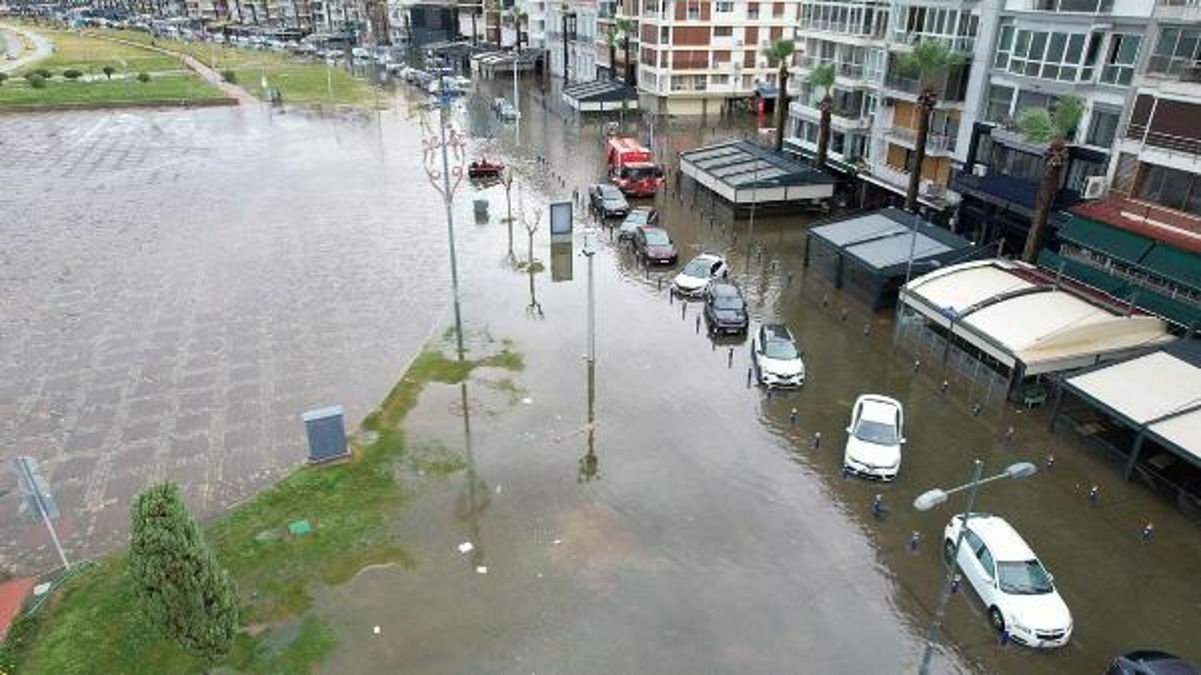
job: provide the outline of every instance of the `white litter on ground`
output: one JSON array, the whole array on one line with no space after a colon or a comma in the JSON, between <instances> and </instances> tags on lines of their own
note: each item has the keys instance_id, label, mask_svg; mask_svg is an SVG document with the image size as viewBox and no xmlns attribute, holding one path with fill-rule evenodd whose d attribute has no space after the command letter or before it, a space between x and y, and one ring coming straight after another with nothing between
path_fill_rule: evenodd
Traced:
<instances>
[{"instance_id":1,"label":"white litter on ground","mask_svg":"<svg viewBox=\"0 0 1201 675\"><path fill-rule=\"evenodd\" d=\"M467 553L474 550L474 546L470 541L464 542L458 545L458 549L460 553Z\"/></svg>"},{"instance_id":2,"label":"white litter on ground","mask_svg":"<svg viewBox=\"0 0 1201 675\"><path fill-rule=\"evenodd\" d=\"M527 404L532 404L533 400L533 399L529 397L526 397L522 399L522 403Z\"/></svg>"},{"instance_id":3,"label":"white litter on ground","mask_svg":"<svg viewBox=\"0 0 1201 675\"><path fill-rule=\"evenodd\" d=\"M562 540L560 539L555 539L553 543L556 545L558 545L562 543Z\"/></svg>"},{"instance_id":4,"label":"white litter on ground","mask_svg":"<svg viewBox=\"0 0 1201 675\"><path fill-rule=\"evenodd\" d=\"M36 585L33 589L34 596L39 596L43 595L49 591L51 587L51 583L47 582Z\"/></svg>"},{"instance_id":5,"label":"white litter on ground","mask_svg":"<svg viewBox=\"0 0 1201 675\"><path fill-rule=\"evenodd\" d=\"M373 633L378 636L381 632L381 627L377 625L373 627Z\"/></svg>"},{"instance_id":6,"label":"white litter on ground","mask_svg":"<svg viewBox=\"0 0 1201 675\"><path fill-rule=\"evenodd\" d=\"M486 574L488 570L487 566L477 566L475 571L479 574Z\"/></svg>"},{"instance_id":7,"label":"white litter on ground","mask_svg":"<svg viewBox=\"0 0 1201 675\"><path fill-rule=\"evenodd\" d=\"M495 489L495 492L498 494L502 493L502 487L501 485L497 485Z\"/></svg>"}]
</instances>

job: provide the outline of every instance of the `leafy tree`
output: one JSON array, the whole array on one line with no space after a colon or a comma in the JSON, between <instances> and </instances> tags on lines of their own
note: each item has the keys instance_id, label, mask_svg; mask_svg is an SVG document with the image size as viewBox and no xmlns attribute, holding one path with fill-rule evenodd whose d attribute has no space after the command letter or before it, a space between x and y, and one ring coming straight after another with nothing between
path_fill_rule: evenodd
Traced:
<instances>
[{"instance_id":1,"label":"leafy tree","mask_svg":"<svg viewBox=\"0 0 1201 675\"><path fill-rule=\"evenodd\" d=\"M917 75L919 90L917 103L918 115L915 148L912 154L909 169L910 173L905 205L906 210L917 213L917 197L920 185L921 167L924 162L929 130L930 118L937 102L936 83L950 68L963 62L963 56L951 50L944 42L937 40L924 40L917 43L911 52L902 56L900 62L901 71Z\"/></svg>"},{"instance_id":2,"label":"leafy tree","mask_svg":"<svg viewBox=\"0 0 1201 675\"><path fill-rule=\"evenodd\" d=\"M234 584L203 539L201 532L184 504L174 483L166 482L149 487L137 496L131 508L129 571L137 594L153 622L169 637L200 656L212 662L227 654L232 645L238 621L237 598Z\"/></svg>"},{"instance_id":3,"label":"leafy tree","mask_svg":"<svg viewBox=\"0 0 1201 675\"><path fill-rule=\"evenodd\" d=\"M46 78L39 73L34 72L24 76L29 86L34 89L43 89L46 85Z\"/></svg>"},{"instance_id":4,"label":"leafy tree","mask_svg":"<svg viewBox=\"0 0 1201 675\"><path fill-rule=\"evenodd\" d=\"M1045 156L1046 168L1041 179L1030 226L1022 255L1024 261L1032 263L1036 261L1045 239L1049 214L1060 180L1063 169L1068 159L1067 143L1071 140L1084 114L1085 103L1079 96L1069 95L1058 100L1053 110L1042 108L1029 108L1023 111L1019 118L1019 125L1026 140L1035 143L1049 143Z\"/></svg>"},{"instance_id":5,"label":"leafy tree","mask_svg":"<svg viewBox=\"0 0 1201 675\"><path fill-rule=\"evenodd\" d=\"M774 122L776 129L775 141L774 146L776 151L782 151L784 131L788 102L787 87L792 56L795 50L795 45L792 40L782 39L774 41L768 45L765 52L769 62L778 64L778 93L774 115Z\"/></svg>"},{"instance_id":6,"label":"leafy tree","mask_svg":"<svg viewBox=\"0 0 1201 675\"><path fill-rule=\"evenodd\" d=\"M620 17L615 20L615 26L621 37L621 43L623 48L624 68L625 73L624 80L629 86L635 86L635 72L630 53L632 39L636 34L637 30L637 26L632 19L625 17Z\"/></svg>"},{"instance_id":7,"label":"leafy tree","mask_svg":"<svg viewBox=\"0 0 1201 675\"><path fill-rule=\"evenodd\" d=\"M231 69L225 69L221 71L221 75L223 80L228 83L235 84L237 80L236 72Z\"/></svg>"},{"instance_id":8,"label":"leafy tree","mask_svg":"<svg viewBox=\"0 0 1201 675\"><path fill-rule=\"evenodd\" d=\"M832 108L833 102L831 93L835 78L835 70L832 62L815 66L807 78L808 83L821 90L823 95L818 105L820 112L820 121L817 145L816 161L818 168L824 168L826 163L830 136Z\"/></svg>"},{"instance_id":9,"label":"leafy tree","mask_svg":"<svg viewBox=\"0 0 1201 675\"><path fill-rule=\"evenodd\" d=\"M136 78L139 82L145 83L149 82L151 78L149 74L145 72L139 72Z\"/></svg>"},{"instance_id":10,"label":"leafy tree","mask_svg":"<svg viewBox=\"0 0 1201 675\"><path fill-rule=\"evenodd\" d=\"M106 79L111 79L112 75L116 72L116 69L112 66L105 65L102 69L102 71L106 77Z\"/></svg>"},{"instance_id":11,"label":"leafy tree","mask_svg":"<svg viewBox=\"0 0 1201 675\"><path fill-rule=\"evenodd\" d=\"M68 69L63 72L63 77L69 80L75 80L83 76L83 74L81 71L74 69Z\"/></svg>"},{"instance_id":12,"label":"leafy tree","mask_svg":"<svg viewBox=\"0 0 1201 675\"><path fill-rule=\"evenodd\" d=\"M519 54L522 49L523 39L522 26L528 22L528 13L524 10L516 7L513 11L513 18L516 35L516 50Z\"/></svg>"}]
</instances>

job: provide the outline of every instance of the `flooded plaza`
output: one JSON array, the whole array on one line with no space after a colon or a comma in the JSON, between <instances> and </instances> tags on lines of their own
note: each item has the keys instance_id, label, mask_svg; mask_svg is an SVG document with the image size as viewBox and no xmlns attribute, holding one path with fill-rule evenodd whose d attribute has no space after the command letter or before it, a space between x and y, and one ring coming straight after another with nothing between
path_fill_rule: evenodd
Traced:
<instances>
[{"instance_id":1,"label":"flooded plaza","mask_svg":"<svg viewBox=\"0 0 1201 675\"><path fill-rule=\"evenodd\" d=\"M327 626L338 642L321 673L914 673L941 581L940 533L960 501L923 514L910 507L916 494L967 482L976 457L993 473L1024 459L1045 469L1031 479L993 484L981 492L976 509L1005 516L1051 569L1076 625L1068 646L1046 653L1000 644L971 590L953 595L934 672L1101 674L1112 656L1136 648L1162 648L1199 661L1198 527L1065 431L1049 435L1045 410L1017 409L959 374L921 365L911 343L894 340L891 314L872 312L801 265L809 216L776 216L734 221L705 191L673 182L654 202L684 261L701 251L725 255L749 302L752 322L785 321L801 343L808 374L800 392L771 394L748 385L746 340L711 340L697 322L700 306L669 298L670 269L645 269L603 228L596 257L597 361L593 383L585 361L587 260L578 254L580 215L573 254L552 258L545 221L533 237L541 272L514 268L502 187L460 186L455 211L464 323L476 349L504 339L525 359L522 372L478 369L464 385L429 385L404 423L407 447L452 455L462 467L442 477L406 470L400 480L413 495L390 523L406 563L365 567L348 582L314 589L313 615ZM334 117L239 109L0 117L0 180L6 187L0 236L0 453L38 457L61 509L64 543L74 555L96 555L123 543L130 496L151 480L177 480L196 513L211 519L304 461L302 411L342 403L353 426L388 393L422 345L452 324L443 206L421 169L421 132L402 91L392 112ZM471 149L519 167L511 198L529 217L603 175L601 122L564 120L553 97L526 92L519 135L489 115L486 102L508 89L486 83L455 112ZM845 428L855 396L869 392L890 395L905 404L908 440L899 479L880 485L840 475ZM14 477L0 477L0 565L36 570L53 564L41 530L20 512ZM676 120L655 130L661 157L715 138L755 134L749 122ZM512 232L514 258L524 259L528 235L519 221ZM1155 522L1156 540L1142 544L1137 533L1146 521ZM491 202L487 220L472 215L475 197ZM880 517L869 508L878 493L887 509ZM1094 483L1104 490L1095 506L1086 496Z\"/></svg>"}]
</instances>

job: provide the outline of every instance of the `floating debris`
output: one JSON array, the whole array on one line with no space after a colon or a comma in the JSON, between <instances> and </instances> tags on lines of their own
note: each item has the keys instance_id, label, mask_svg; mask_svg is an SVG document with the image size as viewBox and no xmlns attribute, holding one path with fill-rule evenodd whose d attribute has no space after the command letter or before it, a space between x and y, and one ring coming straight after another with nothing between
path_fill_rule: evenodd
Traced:
<instances>
[{"instance_id":1,"label":"floating debris","mask_svg":"<svg viewBox=\"0 0 1201 675\"><path fill-rule=\"evenodd\" d=\"M473 543L469 542L464 542L458 545L458 551L465 554L470 552L475 549Z\"/></svg>"}]
</instances>

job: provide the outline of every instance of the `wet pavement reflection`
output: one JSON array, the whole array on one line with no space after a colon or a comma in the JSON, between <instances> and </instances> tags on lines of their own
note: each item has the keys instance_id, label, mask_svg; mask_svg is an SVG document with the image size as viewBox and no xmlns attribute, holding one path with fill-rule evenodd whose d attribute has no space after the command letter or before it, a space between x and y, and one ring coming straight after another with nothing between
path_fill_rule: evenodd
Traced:
<instances>
[{"instance_id":1,"label":"wet pavement reflection","mask_svg":"<svg viewBox=\"0 0 1201 675\"><path fill-rule=\"evenodd\" d=\"M504 224L504 187L466 187L456 204L464 323L473 355L506 338L526 360L520 374L481 369L460 385L430 385L405 424L407 445L460 458L464 468L443 476L405 469L397 473L414 496L395 518L394 531L412 564L366 568L344 585L316 590L316 612L334 631L339 645L320 671L331 673L734 673L913 673L940 583L939 538L957 503L920 515L909 506L920 491L965 482L978 456L993 472L1014 461L1057 457L1054 468L1024 481L998 483L981 493L978 507L1010 519L1049 567L1076 619L1074 640L1053 654L1000 645L971 591L953 597L944 630L951 652L935 660L935 672L1101 674L1112 655L1137 647L1165 648L1200 661L1196 564L1201 548L1197 527L1066 434L1047 435L1043 411L1015 410L935 365L918 365L911 345L894 339L890 315L873 313L802 267L805 229L816 217L756 215L754 227L669 170L669 190L654 200L684 262L701 251L724 254L748 301L753 322L785 320L800 341L809 375L801 391L770 393L748 383L749 344L742 338L710 339L697 323L701 306L670 297L671 268L643 268L606 228L596 257L597 364L586 363L586 282L582 258L552 252L544 221L547 201L566 200L602 175L602 122L564 119L556 94L525 83L520 130L491 118L486 102L512 90L500 79L457 105L456 118L473 134L472 152L505 159L519 169L513 192L515 223ZM394 111L368 119L332 120L296 115L249 120L210 110L126 122L136 137L175 137L184 160L112 172L113 149L87 160L122 190L86 180L89 207L133 230L147 253L108 230L94 238L110 281L89 278L88 288L131 289L127 301L152 313L169 351L186 352L165 381L172 397L213 390L213 426L231 413L226 371L216 366L213 387L186 387L197 315L214 312L212 357L221 361L238 341L219 335L234 315L252 317L242 334L267 336L310 315L326 332L288 352L271 340L259 345L260 441L307 403L282 395L286 388L347 402L358 417L383 396L431 327L446 328L449 287L442 206L418 165L419 132L403 88ZM169 453L190 404L181 400L163 412L149 456L123 454L120 434L102 437L101 478L73 475L66 447L48 445L58 484L93 484L115 474L131 485L158 474L189 479L214 511L224 504L221 470L181 468L222 465L234 454L218 440L174 463ZM840 472L845 426L856 395L886 393L905 404L908 441L899 478L886 486L844 477ZM89 270L81 253L72 270L19 267L17 303L5 303L30 328L4 335L4 372L21 376L72 351L59 337L49 355L36 348L91 297L53 293L54 305L39 305L40 290L57 288L54 275ZM24 211L17 223L52 222L55 237L3 232L19 249L5 261L52 258L53 246L70 240L83 200ZM712 138L756 135L753 120L658 120L655 145L663 158ZM130 372L114 394L124 423L147 345L118 347ZM332 344L342 350L336 377L285 378L297 361L324 358ZM172 244L125 221L182 222L206 234ZM1 448L33 438L62 443L83 408L40 435L9 425ZM128 185L170 180L176 205L156 205ZM21 189L26 200L74 172L68 160ZM121 271L120 256L133 256L163 293L150 293ZM87 509L126 508L117 488L91 488ZM57 135L84 136L91 118L52 117ZM284 466L298 447L276 443L255 468ZM37 400L3 397L25 421ZM1147 519L1156 522L1156 541L1142 545L1136 533ZM1104 485L1104 499L1092 506L1085 494L1094 482ZM489 200L489 218L472 218L476 198ZM96 386L82 375L75 397L89 397ZM185 135L206 132L219 141L188 144ZM321 310L349 303L334 321ZM885 506L878 516L869 506L877 493Z\"/></svg>"}]
</instances>

